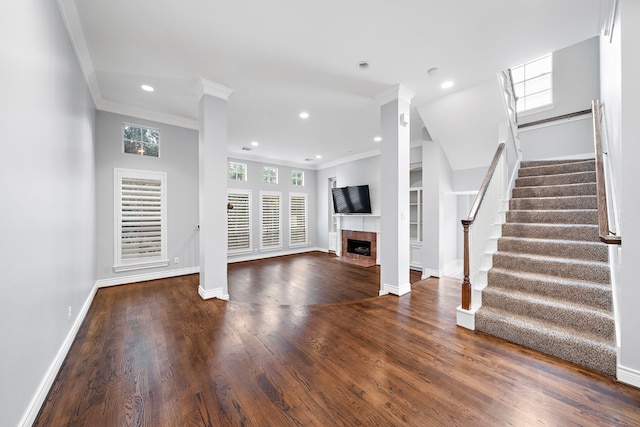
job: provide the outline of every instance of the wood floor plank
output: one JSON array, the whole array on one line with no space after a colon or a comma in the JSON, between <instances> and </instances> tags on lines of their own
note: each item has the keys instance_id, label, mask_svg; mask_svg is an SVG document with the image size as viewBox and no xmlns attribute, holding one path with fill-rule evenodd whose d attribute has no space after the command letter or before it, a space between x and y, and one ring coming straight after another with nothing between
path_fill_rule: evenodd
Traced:
<instances>
[{"instance_id":1,"label":"wood floor plank","mask_svg":"<svg viewBox=\"0 0 640 427\"><path fill-rule=\"evenodd\" d=\"M152 281L99 290L34 425L41 426L294 426L559 425L640 425L640 390L617 382L610 378L499 339L455 326L455 308L459 304L460 282L443 278L418 281L417 273L412 273L412 292L403 296L379 296L379 269L350 266L326 254L314 253L262 261L232 264L229 269L229 301L201 299L197 293L198 275Z\"/></svg>"}]
</instances>

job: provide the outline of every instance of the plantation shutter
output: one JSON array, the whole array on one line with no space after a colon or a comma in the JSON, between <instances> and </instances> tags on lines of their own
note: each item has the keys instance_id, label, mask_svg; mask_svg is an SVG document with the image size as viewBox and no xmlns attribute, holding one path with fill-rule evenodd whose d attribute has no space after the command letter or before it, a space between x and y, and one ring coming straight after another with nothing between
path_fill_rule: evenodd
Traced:
<instances>
[{"instance_id":1,"label":"plantation shutter","mask_svg":"<svg viewBox=\"0 0 640 427\"><path fill-rule=\"evenodd\" d=\"M161 172L154 172L120 169L116 168L114 172L115 204L114 268L116 272L155 267L168 265L166 245L166 174Z\"/></svg>"},{"instance_id":2,"label":"plantation shutter","mask_svg":"<svg viewBox=\"0 0 640 427\"><path fill-rule=\"evenodd\" d=\"M281 197L279 193L263 193L261 196L261 248L277 248L282 246L281 234L280 205Z\"/></svg>"},{"instance_id":3,"label":"plantation shutter","mask_svg":"<svg viewBox=\"0 0 640 427\"><path fill-rule=\"evenodd\" d=\"M122 259L142 258L160 256L162 252L162 180L127 178L123 178L121 193L121 248Z\"/></svg>"},{"instance_id":4,"label":"plantation shutter","mask_svg":"<svg viewBox=\"0 0 640 427\"><path fill-rule=\"evenodd\" d=\"M290 194L290 245L302 245L307 244L307 194Z\"/></svg>"},{"instance_id":5,"label":"plantation shutter","mask_svg":"<svg viewBox=\"0 0 640 427\"><path fill-rule=\"evenodd\" d=\"M230 192L228 195L228 202L232 204L233 208L228 211L228 250L231 252L244 250L251 251L251 241L250 236L251 232L250 213L250 193L246 192Z\"/></svg>"}]
</instances>

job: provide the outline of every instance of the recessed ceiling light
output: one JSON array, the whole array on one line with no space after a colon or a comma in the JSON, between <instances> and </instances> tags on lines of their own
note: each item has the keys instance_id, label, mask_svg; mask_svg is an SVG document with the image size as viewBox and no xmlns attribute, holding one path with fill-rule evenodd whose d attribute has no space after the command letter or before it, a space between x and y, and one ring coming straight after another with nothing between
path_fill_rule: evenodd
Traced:
<instances>
[{"instance_id":1,"label":"recessed ceiling light","mask_svg":"<svg viewBox=\"0 0 640 427\"><path fill-rule=\"evenodd\" d=\"M146 84L142 84L144 85L141 85L141 89L148 92L153 92L155 89L151 86Z\"/></svg>"},{"instance_id":2,"label":"recessed ceiling light","mask_svg":"<svg viewBox=\"0 0 640 427\"><path fill-rule=\"evenodd\" d=\"M316 157L315 155L316 159L320 159L323 157L320 155L316 155Z\"/></svg>"},{"instance_id":3,"label":"recessed ceiling light","mask_svg":"<svg viewBox=\"0 0 640 427\"><path fill-rule=\"evenodd\" d=\"M453 81L446 81L442 83L441 86L442 89L446 89L450 88L454 85Z\"/></svg>"},{"instance_id":4,"label":"recessed ceiling light","mask_svg":"<svg viewBox=\"0 0 640 427\"><path fill-rule=\"evenodd\" d=\"M256 141L252 141L251 144L252 146L256 147L260 144Z\"/></svg>"},{"instance_id":5,"label":"recessed ceiling light","mask_svg":"<svg viewBox=\"0 0 640 427\"><path fill-rule=\"evenodd\" d=\"M309 113L304 111L299 114L299 116L300 118L305 119L309 118Z\"/></svg>"},{"instance_id":6,"label":"recessed ceiling light","mask_svg":"<svg viewBox=\"0 0 640 427\"><path fill-rule=\"evenodd\" d=\"M356 66L359 70L363 71L368 69L370 66L369 62L367 61L359 61Z\"/></svg>"},{"instance_id":7,"label":"recessed ceiling light","mask_svg":"<svg viewBox=\"0 0 640 427\"><path fill-rule=\"evenodd\" d=\"M375 136L377 137L374 137L374 141L377 142L379 142L383 139L379 136Z\"/></svg>"}]
</instances>

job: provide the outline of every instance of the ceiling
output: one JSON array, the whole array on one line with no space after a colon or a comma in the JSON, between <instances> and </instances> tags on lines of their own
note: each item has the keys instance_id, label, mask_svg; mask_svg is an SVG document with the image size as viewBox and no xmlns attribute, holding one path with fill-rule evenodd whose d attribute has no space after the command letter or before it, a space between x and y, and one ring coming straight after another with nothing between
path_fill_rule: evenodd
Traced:
<instances>
[{"instance_id":1,"label":"ceiling","mask_svg":"<svg viewBox=\"0 0 640 427\"><path fill-rule=\"evenodd\" d=\"M234 89L229 99L229 154L243 153L265 159L304 164L312 168L380 148L373 138L379 134L379 105L374 97L399 82L416 93L412 106L421 106L450 93L494 78L497 71L599 34L605 0L325 0L320 2L300 0L246 1L192 0L59 0L63 15L98 108L197 129L198 103L196 87L199 77ZM412 115L412 139L420 139L422 123L415 111ZM439 85L447 79L456 83L451 89L443 90ZM156 88L152 94L139 89L143 83ZM356 63L368 60L370 67L361 71ZM260 143L249 152L241 150L253 141ZM310 113L308 120L297 117L302 110ZM435 76L428 76L427 69L439 68Z\"/></svg>"}]
</instances>

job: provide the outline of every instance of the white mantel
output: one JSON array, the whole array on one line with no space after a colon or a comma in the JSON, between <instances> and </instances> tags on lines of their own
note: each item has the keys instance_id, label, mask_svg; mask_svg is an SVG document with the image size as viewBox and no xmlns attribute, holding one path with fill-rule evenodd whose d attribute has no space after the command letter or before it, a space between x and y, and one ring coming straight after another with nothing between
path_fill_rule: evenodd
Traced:
<instances>
[{"instance_id":1,"label":"white mantel","mask_svg":"<svg viewBox=\"0 0 640 427\"><path fill-rule=\"evenodd\" d=\"M380 215L374 214L335 214L337 221L336 255L341 257L342 251L342 230L364 231L376 233L377 245L377 249L376 264L380 264L381 243L380 228Z\"/></svg>"}]
</instances>

